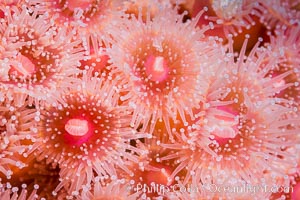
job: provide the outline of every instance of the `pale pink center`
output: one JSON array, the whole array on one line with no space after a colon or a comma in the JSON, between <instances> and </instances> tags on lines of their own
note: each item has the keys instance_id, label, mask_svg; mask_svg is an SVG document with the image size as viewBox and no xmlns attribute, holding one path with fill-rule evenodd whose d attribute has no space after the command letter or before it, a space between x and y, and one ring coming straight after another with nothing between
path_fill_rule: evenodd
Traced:
<instances>
[{"instance_id":1,"label":"pale pink center","mask_svg":"<svg viewBox=\"0 0 300 200\"><path fill-rule=\"evenodd\" d=\"M84 10L90 6L93 1L94 0L67 0L68 5L67 3L67 5L69 9L69 10L73 10L73 12L76 8L80 8Z\"/></svg>"},{"instance_id":2,"label":"pale pink center","mask_svg":"<svg viewBox=\"0 0 300 200\"><path fill-rule=\"evenodd\" d=\"M214 130L212 130L212 134L220 138L235 138L235 137L237 134L237 132L234 126L236 126L236 123L228 124L229 123L222 125L217 125L211 128Z\"/></svg>"},{"instance_id":3,"label":"pale pink center","mask_svg":"<svg viewBox=\"0 0 300 200\"><path fill-rule=\"evenodd\" d=\"M229 113L233 115L231 117L227 116L218 116L216 121L215 122L211 127L211 133L221 139L222 138L226 138L230 139L231 138L235 138L238 132L237 129L238 131L237 125L238 127L238 122L235 118L237 114L231 111L225 106L224 107L220 106L218 109Z\"/></svg>"},{"instance_id":4,"label":"pale pink center","mask_svg":"<svg viewBox=\"0 0 300 200\"><path fill-rule=\"evenodd\" d=\"M284 80L280 80L274 83L273 82L273 86L276 88L279 88L285 85L286 84Z\"/></svg>"},{"instance_id":5,"label":"pale pink center","mask_svg":"<svg viewBox=\"0 0 300 200\"><path fill-rule=\"evenodd\" d=\"M88 121L87 120L77 119L70 119L65 125L65 129L70 135L75 136L83 136L87 134L89 130L88 123Z\"/></svg>"},{"instance_id":6,"label":"pale pink center","mask_svg":"<svg viewBox=\"0 0 300 200\"><path fill-rule=\"evenodd\" d=\"M146 75L147 73L148 78L152 80L153 81L162 81L166 79L169 71L166 60L163 57L159 56L152 56L152 55L148 57L145 63Z\"/></svg>"},{"instance_id":7,"label":"pale pink center","mask_svg":"<svg viewBox=\"0 0 300 200\"><path fill-rule=\"evenodd\" d=\"M34 73L35 71L35 66L33 62L28 58L27 57L22 55L23 54L19 54L17 57L16 61L18 61L11 67L14 67L10 70L15 71L19 74L24 76L28 76Z\"/></svg>"},{"instance_id":8,"label":"pale pink center","mask_svg":"<svg viewBox=\"0 0 300 200\"><path fill-rule=\"evenodd\" d=\"M292 198L290 199L295 200L300 200L300 183L298 183L293 187Z\"/></svg>"}]
</instances>

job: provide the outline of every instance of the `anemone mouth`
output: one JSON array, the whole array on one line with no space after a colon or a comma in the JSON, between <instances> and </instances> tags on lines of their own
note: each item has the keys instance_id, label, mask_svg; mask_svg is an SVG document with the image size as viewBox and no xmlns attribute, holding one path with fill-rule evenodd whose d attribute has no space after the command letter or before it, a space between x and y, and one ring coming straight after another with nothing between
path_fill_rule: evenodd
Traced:
<instances>
[{"instance_id":1,"label":"anemone mouth","mask_svg":"<svg viewBox=\"0 0 300 200\"><path fill-rule=\"evenodd\" d=\"M165 93L171 92L174 87L184 83L184 82L177 78L182 74L184 74L184 69L188 67L187 62L184 58L184 54L174 47L179 46L170 41L165 40L161 42L161 46L157 47L150 38L147 40L142 42L136 46L136 52L132 52L134 59L131 63L132 68L132 72L138 79L137 85L141 84L143 85L142 90L144 92L148 92L150 97L150 92L153 93L158 94L162 92Z\"/></svg>"},{"instance_id":2,"label":"anemone mouth","mask_svg":"<svg viewBox=\"0 0 300 200\"><path fill-rule=\"evenodd\" d=\"M57 51L48 47L45 47L42 54L37 52L39 52L39 44L33 45L24 46L20 48L18 56L16 58L16 62L11 63L10 67L9 76L9 80L5 83L14 84L24 84L28 87L36 85L40 85L47 86L51 79L53 79L56 72L59 72L60 64L56 62L61 58ZM30 39L28 42L32 42Z\"/></svg>"},{"instance_id":3,"label":"anemone mouth","mask_svg":"<svg viewBox=\"0 0 300 200\"><path fill-rule=\"evenodd\" d=\"M35 69L35 65L28 57L24 56L21 54L19 54L16 60L19 62L14 65L10 66L12 67L10 71L16 71L16 72L19 76L23 76L25 77L29 76L34 73ZM12 73L14 72L10 72L10 76Z\"/></svg>"},{"instance_id":4,"label":"anemone mouth","mask_svg":"<svg viewBox=\"0 0 300 200\"><path fill-rule=\"evenodd\" d=\"M281 63L278 68L271 70L268 75L271 78L275 78L280 75L290 71L291 73L278 81L273 83L274 88L279 88L279 91L273 96L280 98L290 100L298 104L300 103L300 90L299 85L300 75L295 71L297 70L292 70L291 65L288 63ZM284 86L289 85L289 88ZM280 89L283 88L285 89Z\"/></svg>"},{"instance_id":5,"label":"anemone mouth","mask_svg":"<svg viewBox=\"0 0 300 200\"><path fill-rule=\"evenodd\" d=\"M55 135L54 139L50 140L53 145L58 144L57 153L61 153L65 147L67 152L80 153L84 145L92 153L94 148L98 148L97 145L102 144L113 149L120 139L113 134L117 130L113 130L116 125L115 113L109 111L107 107L100 106L96 99L89 97L84 97L74 94L70 94L67 98L66 107L61 108L51 107L44 115L45 119L42 124L46 131L43 136L51 139L51 135Z\"/></svg>"},{"instance_id":6,"label":"anemone mouth","mask_svg":"<svg viewBox=\"0 0 300 200\"><path fill-rule=\"evenodd\" d=\"M168 65L166 62L164 57L160 56L150 56L146 58L145 66L146 70L145 70L147 75L149 79L156 82L160 82L166 79L168 74Z\"/></svg>"},{"instance_id":7,"label":"anemone mouth","mask_svg":"<svg viewBox=\"0 0 300 200\"><path fill-rule=\"evenodd\" d=\"M89 128L88 121L84 119L80 119L74 118L69 120L68 120L66 124L65 125L65 129L69 135L70 134L72 136L83 136L87 134L89 130Z\"/></svg>"},{"instance_id":8,"label":"anemone mouth","mask_svg":"<svg viewBox=\"0 0 300 200\"><path fill-rule=\"evenodd\" d=\"M216 130L220 133L214 135L216 136L212 138L212 143L208 145L210 149L215 152L219 155L223 155L224 157L232 155L237 153L241 150L248 147L252 145L251 139L251 135L255 135L251 129L255 129L255 124L251 124L251 120L246 120L242 122L240 120L239 124L228 128L222 127L223 129ZM246 152L242 152L241 155L247 155ZM226 130L229 129L231 130ZM229 132L231 133L226 133Z\"/></svg>"}]
</instances>

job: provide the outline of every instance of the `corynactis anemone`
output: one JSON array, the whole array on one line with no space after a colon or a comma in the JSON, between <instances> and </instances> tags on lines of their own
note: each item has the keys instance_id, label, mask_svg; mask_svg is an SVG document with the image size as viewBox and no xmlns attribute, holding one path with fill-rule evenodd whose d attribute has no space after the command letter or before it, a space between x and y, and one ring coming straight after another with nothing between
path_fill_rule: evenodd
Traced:
<instances>
[{"instance_id":1,"label":"corynactis anemone","mask_svg":"<svg viewBox=\"0 0 300 200\"><path fill-rule=\"evenodd\" d=\"M259 51L255 48L250 53L245 61L244 57L247 41L246 39L239 57L236 62L232 52L230 55L228 65L220 74L224 78L219 78L212 82L208 91L207 99L194 121L189 122L191 127L186 134L178 134L177 143L173 144L162 144L163 147L176 150L177 152L162 159L176 158L180 164L172 173L171 178L175 178L178 172L187 168L187 174L183 183L187 184L191 178L195 185L216 183L223 184L230 184L234 182L237 184L247 183L254 184L261 182L263 177L284 177L286 170L278 167L278 162L285 160L285 168L295 166L293 159L293 154L288 154L284 149L296 145L299 139L296 134L299 128L297 125L298 118L293 116L297 110L296 108L281 106L273 96L278 88L272 86L273 79L264 79L265 75L272 66L264 65L264 70L259 69L268 51ZM250 175L253 171L261 175L255 176ZM179 147L183 143L181 152ZM258 51L262 54L257 55Z\"/></svg>"},{"instance_id":2,"label":"corynactis anemone","mask_svg":"<svg viewBox=\"0 0 300 200\"><path fill-rule=\"evenodd\" d=\"M274 29L276 26L281 25L291 26L299 24L300 13L299 10L299 1L291 0L258 0L257 3L258 7L260 11L260 21L264 23L268 29Z\"/></svg>"},{"instance_id":3,"label":"corynactis anemone","mask_svg":"<svg viewBox=\"0 0 300 200\"><path fill-rule=\"evenodd\" d=\"M126 166L128 162L137 162L136 156L125 150L129 148L129 141L137 138L148 137L148 134L137 134L130 126L131 115L132 111L124 106L117 106L119 95L116 89L116 84L109 82L104 82L97 77L91 77L91 71L87 72L85 71L82 79L78 79L79 83L70 88L65 92L61 94L60 103L47 105L41 111L39 127L39 131L36 135L36 142L32 147L31 152L35 150L36 156L41 159L45 158L48 163L59 164L60 170L60 183L55 190L54 195L60 188L64 187L70 192L76 195L83 185L90 184L95 174L99 176L105 176L108 178L116 177L116 166L129 173L133 173Z\"/></svg>"},{"instance_id":4,"label":"corynactis anemone","mask_svg":"<svg viewBox=\"0 0 300 200\"><path fill-rule=\"evenodd\" d=\"M180 144L182 145L182 150L178 150L173 154L173 158L176 158L180 164L170 177L175 177L177 172L186 168L188 172L183 184L188 184L190 178L195 185L208 185L212 184L229 185L241 185L246 184L255 185L261 183L268 185L276 182L276 178L284 178L286 169L297 165L294 159L294 155L284 151L284 148L288 148L299 143L296 134L298 130L296 122L300 119L289 117L291 118L284 119L288 113L294 110L278 105L271 106L267 104L263 104L258 107L253 106L247 113L240 117L236 129L235 137L218 139L213 133L210 137L211 143L203 148L192 146L186 142L182 144L182 140L176 144L161 144L166 148L177 149ZM237 194L225 193L224 196L229 198ZM215 130L221 133L226 133L226 128ZM163 160L169 158L162 158Z\"/></svg>"},{"instance_id":5,"label":"corynactis anemone","mask_svg":"<svg viewBox=\"0 0 300 200\"><path fill-rule=\"evenodd\" d=\"M12 178L13 173L18 174L18 171L25 167L30 161L26 152L30 148L30 144L31 144L35 141L32 136L32 132L36 132L37 124L36 117L38 117L38 113L36 109L28 108L25 106L19 107L15 107L12 102L1 102L0 105L0 164L1 162L0 171L0 179L4 180L8 180Z\"/></svg>"},{"instance_id":6,"label":"corynactis anemone","mask_svg":"<svg viewBox=\"0 0 300 200\"><path fill-rule=\"evenodd\" d=\"M279 185L282 189L275 192L274 191L270 199L278 199L282 198L295 200L299 197L300 191L300 179L299 174L300 176L300 171L299 165L300 167L299 150L300 150L298 146L295 147L289 148L284 151L286 151L295 155L295 159L297 162L297 166L295 170L295 168L287 169L286 172L289 176L287 176L278 180Z\"/></svg>"},{"instance_id":7,"label":"corynactis anemone","mask_svg":"<svg viewBox=\"0 0 300 200\"><path fill-rule=\"evenodd\" d=\"M129 176L121 172L120 178L124 178L128 182L131 189L131 193L135 192L133 191L139 192L139 197L142 199L157 199L161 198L166 195L164 192L163 187L173 187L176 183L175 179L171 179L171 174L176 168L178 165L169 160L161 160L161 158L173 153L172 150L161 148L160 143L163 142L168 141L167 137L155 137L150 139L146 138L142 142L138 140L136 142L136 148L140 149L139 156L139 162L131 164L131 168L135 176ZM158 131L156 128L154 132ZM158 135L157 133L154 134Z\"/></svg>"},{"instance_id":8,"label":"corynactis anemone","mask_svg":"<svg viewBox=\"0 0 300 200\"><path fill-rule=\"evenodd\" d=\"M219 0L207 0L203 1L196 1L194 5L194 12L200 9L204 6L208 6L208 13L206 14L204 19L199 22L216 22L213 26L217 29L214 32L222 31L226 38L228 34L232 34L236 36L240 33L246 29L250 29L252 26L256 25L256 21L255 16L259 14L259 8L254 1L244 0L234 0L230 1L226 0L225 1ZM222 35L222 33L219 34Z\"/></svg>"},{"instance_id":9,"label":"corynactis anemone","mask_svg":"<svg viewBox=\"0 0 300 200\"><path fill-rule=\"evenodd\" d=\"M300 28L295 26L293 27L288 27L284 26L275 30L275 35L270 37L270 43L265 44L272 50L268 57L264 59L268 62L271 60L276 61L275 65L266 76L272 77L276 79L276 77L284 76L273 83L274 86L279 88L280 87L283 89L279 91L274 96L288 100L289 100L289 104L295 104L295 103L299 105L300 101L300 94L298 84L299 86L300 74ZM288 74L289 75L283 75Z\"/></svg>"},{"instance_id":10,"label":"corynactis anemone","mask_svg":"<svg viewBox=\"0 0 300 200\"><path fill-rule=\"evenodd\" d=\"M76 36L77 40L83 40L83 44L87 51L94 50L98 54L100 49L98 48L103 45L104 40L108 37L106 27L112 20L120 18L121 12L119 11L121 4L120 2L113 0L75 0L77 1L71 0L29 0L29 4L35 6L42 13L47 13L54 17L54 20L57 25L61 27L66 27L77 33Z\"/></svg>"},{"instance_id":11,"label":"corynactis anemone","mask_svg":"<svg viewBox=\"0 0 300 200\"><path fill-rule=\"evenodd\" d=\"M122 199L131 200L136 200L140 194L142 192L134 192L131 188L130 184L126 183L124 179L114 179L109 183L104 184L102 183L102 179L100 177L96 177L93 184L92 189L87 187L84 187L82 192L78 199L81 200L91 199L102 200L124 200Z\"/></svg>"},{"instance_id":12,"label":"corynactis anemone","mask_svg":"<svg viewBox=\"0 0 300 200\"><path fill-rule=\"evenodd\" d=\"M300 0L294 0L120 0L0 0L0 200L60 200L67 199L90 200L215 200L219 199L234 200L298 200L300 193L300 153L300 105L299 80L300 54Z\"/></svg>"},{"instance_id":13,"label":"corynactis anemone","mask_svg":"<svg viewBox=\"0 0 300 200\"><path fill-rule=\"evenodd\" d=\"M205 29L199 29L195 28L197 19L182 24L183 15L177 15L176 10L162 9L150 22L149 17L145 23L139 18L124 19L119 21L117 25L111 28L111 34L113 38L112 47L107 50L111 57L112 63L125 72L128 76L128 87L130 90L127 95L121 97L121 101L129 101L130 106L135 109L131 123L136 128L142 124L144 131L150 123L150 133L152 133L156 123L159 120L163 120L167 127L169 135L171 132L169 118L175 118L178 112L186 124L185 115L187 113L191 115L191 110L202 98L207 89L208 85L206 80L210 77L210 71L212 67L209 57L215 59L218 49L210 48L212 41L204 41L202 37Z\"/></svg>"},{"instance_id":14,"label":"corynactis anemone","mask_svg":"<svg viewBox=\"0 0 300 200\"><path fill-rule=\"evenodd\" d=\"M267 77L265 76L274 69L277 63L273 60L269 60L269 54L272 52L267 49L258 47L262 41L259 41L246 56L246 49L248 38L246 34L246 38L238 57L235 56L231 37L229 37L229 49L224 58L224 62L220 63L220 67L216 73L220 75L211 82L205 104L205 107L216 107L219 111L224 110L227 112L237 116L242 113L247 112L247 103L257 105L266 100L276 103L283 99L277 98L273 98L275 94L280 92L291 85L285 82L279 86L275 84L283 80L292 72L288 70L277 77Z\"/></svg>"},{"instance_id":15,"label":"corynactis anemone","mask_svg":"<svg viewBox=\"0 0 300 200\"><path fill-rule=\"evenodd\" d=\"M28 98L28 104L32 105L34 101L36 106L39 106L40 101L53 100L58 89L62 89L70 84L75 74L78 73L77 66L83 55L81 49L76 47L80 42L72 42L73 33L66 31L66 28L58 28L53 24L53 20L45 15L39 16L36 10L31 10L24 7L21 9L15 7L11 8L7 7L5 11L5 18L0 22L1 29L6 30L1 34L0 51L1 68L0 86L1 90L5 91L8 96L13 96L15 104L19 106L25 103L26 98Z\"/></svg>"}]
</instances>

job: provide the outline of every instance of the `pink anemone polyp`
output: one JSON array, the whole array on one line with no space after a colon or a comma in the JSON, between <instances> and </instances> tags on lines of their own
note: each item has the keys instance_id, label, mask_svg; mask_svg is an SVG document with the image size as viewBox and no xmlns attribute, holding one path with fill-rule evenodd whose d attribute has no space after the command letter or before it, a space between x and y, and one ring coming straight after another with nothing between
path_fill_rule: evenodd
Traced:
<instances>
[{"instance_id":1,"label":"pink anemone polyp","mask_svg":"<svg viewBox=\"0 0 300 200\"><path fill-rule=\"evenodd\" d=\"M148 137L148 134L142 133L136 134L136 131L130 127L131 111L127 106L118 106L119 94L116 90L117 86L117 80L109 81L98 77L92 76L93 68L88 71L83 70L81 79L76 79L73 87L61 93L61 100L55 104L46 104L41 111L41 119L38 127L39 131L36 135L36 141L29 153L34 152L38 159L44 159L55 166L59 164L61 181L54 191L54 194L58 193L62 187L75 195L81 190L82 185L91 184L93 175L103 176L112 178L116 176L116 168L120 168L128 174L132 173L128 166L132 162L139 162L136 153L137 149L128 150L130 141L140 138Z\"/></svg>"},{"instance_id":2,"label":"pink anemone polyp","mask_svg":"<svg viewBox=\"0 0 300 200\"><path fill-rule=\"evenodd\" d=\"M116 113L110 113L104 105L100 106L99 102L93 97L83 97L78 94L71 94L67 99L66 104L67 106L62 109L60 109L53 107L47 112L43 115L48 118L44 122L44 126L49 127L46 130L46 135L51 134L55 134L56 136L53 140L59 143L62 143L59 148L63 148L63 146L68 146L70 151L81 152L80 147L84 144L95 146L91 150L95 148L100 143L106 146L114 146L113 144L118 141L118 137L110 137L112 136L108 133L115 130L110 129L115 126L116 120L115 122ZM109 139L105 137L106 133Z\"/></svg>"},{"instance_id":3,"label":"pink anemone polyp","mask_svg":"<svg viewBox=\"0 0 300 200\"><path fill-rule=\"evenodd\" d=\"M0 49L1 74L0 83L0 88L4 90L8 96L14 97L14 104L20 106L24 105L24 100L28 98L28 104L31 105L34 103L38 107L46 101L54 100L52 94L65 89L68 84L72 81L72 77L80 71L77 68L78 62L83 56L83 49L78 45L81 41L71 41L75 33L68 31L66 27L59 28L53 21L53 16L43 15L39 15L38 7L34 7L31 12L26 7L18 8L14 8L6 7L4 11L6 14L0 25L1 34Z\"/></svg>"},{"instance_id":4,"label":"pink anemone polyp","mask_svg":"<svg viewBox=\"0 0 300 200\"><path fill-rule=\"evenodd\" d=\"M144 132L150 125L150 133L152 133L156 124L159 120L163 121L166 125L168 134L172 138L170 123L170 119L175 119L178 112L183 122L187 126L186 115L192 116L192 108L197 107L199 102L202 101L208 87L209 79L215 65L211 64L208 57L214 57L220 53L218 48L215 49L209 48L211 44L218 46L215 40L208 41L200 40L208 27L201 29L195 27L199 17L204 11L200 12L196 18L182 24L184 14L178 15L176 10L166 8L162 8L160 12L151 20L144 22L142 18L142 11L137 19L133 16L129 19L120 20L118 26L111 27L111 34L114 41L112 47L109 47L107 51L110 55L112 63L123 71L128 77L128 87L130 91L128 94L121 97L121 101L130 101L130 105L134 110L131 126L137 128L141 125ZM118 32L123 30L127 30L122 36Z\"/></svg>"}]
</instances>

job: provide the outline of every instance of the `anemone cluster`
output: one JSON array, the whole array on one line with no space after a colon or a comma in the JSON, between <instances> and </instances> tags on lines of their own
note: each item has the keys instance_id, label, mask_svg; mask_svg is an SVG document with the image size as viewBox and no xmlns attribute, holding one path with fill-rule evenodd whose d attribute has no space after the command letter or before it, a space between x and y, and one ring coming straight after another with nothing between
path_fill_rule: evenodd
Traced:
<instances>
[{"instance_id":1,"label":"anemone cluster","mask_svg":"<svg viewBox=\"0 0 300 200\"><path fill-rule=\"evenodd\" d=\"M300 111L300 0L151 0L2 0L0 4L0 200L69 199L89 200L144 199L196 200L223 199L290 199L295 200L300 198Z\"/></svg>"}]
</instances>

